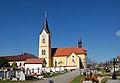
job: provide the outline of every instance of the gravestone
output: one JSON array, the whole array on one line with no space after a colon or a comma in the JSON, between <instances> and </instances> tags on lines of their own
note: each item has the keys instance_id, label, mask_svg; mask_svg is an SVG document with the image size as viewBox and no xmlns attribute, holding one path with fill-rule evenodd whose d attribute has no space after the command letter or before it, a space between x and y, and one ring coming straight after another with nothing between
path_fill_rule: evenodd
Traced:
<instances>
[{"instance_id":1,"label":"gravestone","mask_svg":"<svg viewBox=\"0 0 120 83\"><path fill-rule=\"evenodd\" d=\"M16 78L19 78L19 72L21 71L16 71Z\"/></svg>"},{"instance_id":2,"label":"gravestone","mask_svg":"<svg viewBox=\"0 0 120 83\"><path fill-rule=\"evenodd\" d=\"M22 70L21 72L20 70L19 76L20 74L19 79L20 80L25 80L25 75Z\"/></svg>"},{"instance_id":3,"label":"gravestone","mask_svg":"<svg viewBox=\"0 0 120 83\"><path fill-rule=\"evenodd\" d=\"M40 79L44 78L44 76L38 76L39 80Z\"/></svg>"},{"instance_id":4,"label":"gravestone","mask_svg":"<svg viewBox=\"0 0 120 83\"><path fill-rule=\"evenodd\" d=\"M12 78L12 81L17 81L17 78Z\"/></svg>"},{"instance_id":5,"label":"gravestone","mask_svg":"<svg viewBox=\"0 0 120 83\"><path fill-rule=\"evenodd\" d=\"M120 83L120 80L108 80L108 82L106 83Z\"/></svg>"},{"instance_id":6,"label":"gravestone","mask_svg":"<svg viewBox=\"0 0 120 83\"><path fill-rule=\"evenodd\" d=\"M10 72L8 70L6 74L6 79L9 80L10 80Z\"/></svg>"},{"instance_id":7,"label":"gravestone","mask_svg":"<svg viewBox=\"0 0 120 83\"><path fill-rule=\"evenodd\" d=\"M83 83L92 83L92 81L83 81Z\"/></svg>"},{"instance_id":8,"label":"gravestone","mask_svg":"<svg viewBox=\"0 0 120 83\"><path fill-rule=\"evenodd\" d=\"M2 78L3 77L0 77L0 81Z\"/></svg>"}]
</instances>

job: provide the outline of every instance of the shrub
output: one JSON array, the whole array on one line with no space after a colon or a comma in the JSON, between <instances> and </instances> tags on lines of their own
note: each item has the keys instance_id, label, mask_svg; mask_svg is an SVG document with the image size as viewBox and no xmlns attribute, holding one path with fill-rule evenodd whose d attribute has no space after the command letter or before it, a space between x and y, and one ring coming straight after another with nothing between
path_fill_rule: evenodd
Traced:
<instances>
[{"instance_id":1,"label":"shrub","mask_svg":"<svg viewBox=\"0 0 120 83\"><path fill-rule=\"evenodd\" d=\"M94 75L92 76L82 77L80 81L82 82L85 81L90 81L98 83L99 81L96 75Z\"/></svg>"}]
</instances>

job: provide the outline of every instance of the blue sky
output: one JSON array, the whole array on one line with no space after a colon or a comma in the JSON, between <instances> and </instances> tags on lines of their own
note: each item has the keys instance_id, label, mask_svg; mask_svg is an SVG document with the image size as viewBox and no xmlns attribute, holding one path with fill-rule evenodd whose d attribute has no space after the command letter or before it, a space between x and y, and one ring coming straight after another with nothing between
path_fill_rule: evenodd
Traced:
<instances>
[{"instance_id":1,"label":"blue sky","mask_svg":"<svg viewBox=\"0 0 120 83\"><path fill-rule=\"evenodd\" d=\"M72 47L77 46L77 41L79 36L81 36L83 43L83 48L87 48L87 56L99 62L103 61L108 60L117 56L120 55L120 5L120 0L68 0L37 0L0 0L0 56L5 55L13 55L20 54L26 52L34 54L38 57L38 36L43 26L44 12L47 11L47 18L49 26L50 31L51 29L52 35L52 47Z\"/></svg>"}]
</instances>

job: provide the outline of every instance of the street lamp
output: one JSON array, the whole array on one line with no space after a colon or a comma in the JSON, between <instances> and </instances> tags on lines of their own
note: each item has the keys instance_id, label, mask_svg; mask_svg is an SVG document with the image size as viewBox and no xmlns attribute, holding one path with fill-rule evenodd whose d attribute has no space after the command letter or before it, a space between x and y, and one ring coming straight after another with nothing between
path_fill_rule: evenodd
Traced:
<instances>
[{"instance_id":1,"label":"street lamp","mask_svg":"<svg viewBox=\"0 0 120 83\"><path fill-rule=\"evenodd\" d=\"M107 65L107 60L106 62L106 68L105 66L106 73L108 68Z\"/></svg>"},{"instance_id":2,"label":"street lamp","mask_svg":"<svg viewBox=\"0 0 120 83\"><path fill-rule=\"evenodd\" d=\"M116 61L114 57L113 62L113 67L114 71L113 72L112 79L117 79L116 76L115 69L115 65Z\"/></svg>"}]
</instances>

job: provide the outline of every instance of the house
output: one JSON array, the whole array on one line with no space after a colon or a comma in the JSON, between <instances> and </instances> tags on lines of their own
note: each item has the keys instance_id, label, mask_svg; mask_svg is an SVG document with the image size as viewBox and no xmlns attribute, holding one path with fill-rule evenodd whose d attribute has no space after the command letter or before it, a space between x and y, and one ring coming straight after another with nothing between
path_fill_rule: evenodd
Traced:
<instances>
[{"instance_id":1,"label":"house","mask_svg":"<svg viewBox=\"0 0 120 83\"><path fill-rule=\"evenodd\" d=\"M120 56L117 56L117 61L120 61Z\"/></svg>"},{"instance_id":2,"label":"house","mask_svg":"<svg viewBox=\"0 0 120 83\"><path fill-rule=\"evenodd\" d=\"M37 59L27 59L24 64L25 64L25 68L26 74L33 74L31 73L35 74L34 73L38 74L42 73L41 72L42 67L45 67L46 66L46 62L44 58L41 58Z\"/></svg>"},{"instance_id":3,"label":"house","mask_svg":"<svg viewBox=\"0 0 120 83\"><path fill-rule=\"evenodd\" d=\"M43 58L45 59L47 64L46 63L46 67L51 67L66 66L73 66L77 68L86 68L86 54L87 56L86 49L84 48L82 48L82 41L80 37L78 41L78 46L74 47L57 48L52 48L51 43L51 34L49 29L48 26L47 18L45 16L44 18L44 22L43 27L39 35L39 58Z\"/></svg>"},{"instance_id":4,"label":"house","mask_svg":"<svg viewBox=\"0 0 120 83\"><path fill-rule=\"evenodd\" d=\"M7 59L9 61L10 67L14 61L15 63L16 61L16 65L21 68L22 66L24 69L25 65L25 63L24 65L25 60L32 58L39 58L34 55L29 53L24 53L19 55L5 56L0 56L3 58Z\"/></svg>"}]
</instances>

